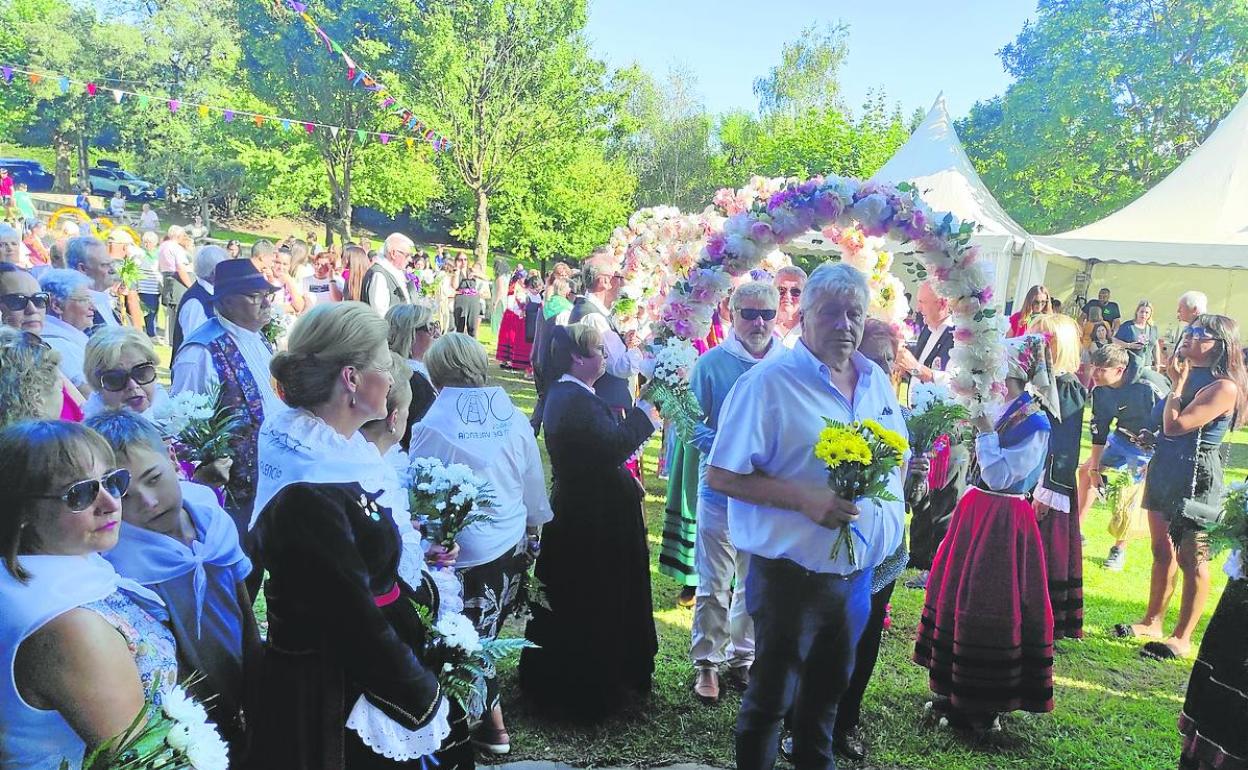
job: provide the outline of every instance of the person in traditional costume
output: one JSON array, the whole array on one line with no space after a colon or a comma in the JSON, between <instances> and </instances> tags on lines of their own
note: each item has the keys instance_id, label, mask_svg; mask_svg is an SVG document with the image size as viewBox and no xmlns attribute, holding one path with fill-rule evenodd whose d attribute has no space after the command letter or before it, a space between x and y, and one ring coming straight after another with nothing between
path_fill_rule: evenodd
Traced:
<instances>
[{"instance_id":1,"label":"person in traditional costume","mask_svg":"<svg viewBox=\"0 0 1248 770\"><path fill-rule=\"evenodd\" d=\"M0 663L5 675L0 678L0 764L7 770L57 770L63 763L76 770L93 749L126 731L148 701L158 708L167 689L179 678L173 636L162 622L166 618L159 597L133 581L122 578L100 555L117 545L122 499L130 485L130 472L116 466L111 448L98 434L78 424L52 420L30 420L0 430L0 483L9 501L0 517L0 608Z\"/></svg>"},{"instance_id":2,"label":"person in traditional costume","mask_svg":"<svg viewBox=\"0 0 1248 770\"><path fill-rule=\"evenodd\" d=\"M129 471L132 481L123 501L118 546L103 555L123 577L132 579L156 593L165 604L176 643L180 670L197 673L191 691L202 704L230 747L233 764L242 768L246 758L248 712L254 720L262 647L245 580L252 567L241 547L236 527L210 488L179 479L176 464L157 427L143 417L128 410L112 411L87 420L85 424L102 435L115 452L119 465Z\"/></svg>"},{"instance_id":3,"label":"person in traditional costume","mask_svg":"<svg viewBox=\"0 0 1248 770\"><path fill-rule=\"evenodd\" d=\"M524 330L524 305L527 298L527 292L525 288L525 273L523 268L518 268L503 289L505 293L500 298L500 318L496 328L497 334L495 358L503 369L514 368L513 360L523 351L517 345L524 345L524 361L528 360L527 350L528 346L522 343Z\"/></svg>"},{"instance_id":4,"label":"person in traditional costume","mask_svg":"<svg viewBox=\"0 0 1248 770\"><path fill-rule=\"evenodd\" d=\"M929 670L929 687L937 697L928 706L945 724L979 733L996 727L998 713L1017 710L1044 713L1053 710L1053 621L1042 542L1033 507L1027 497L1042 476L1052 428L1044 407L1055 409L1058 398L1044 339L1036 334L1009 339L1006 403L976 417L975 460L969 486L956 508L950 528L933 561L914 652L914 661Z\"/></svg>"},{"instance_id":5,"label":"person in traditional costume","mask_svg":"<svg viewBox=\"0 0 1248 770\"><path fill-rule=\"evenodd\" d=\"M409 303L392 306L386 313L388 328L388 345L392 352L404 357L408 364L410 372L407 376L411 392L411 401L406 414L406 422L400 443L405 452L409 445L412 426L424 416L436 397L436 392L424 362L425 355L431 345L442 333L432 308L422 303Z\"/></svg>"},{"instance_id":6,"label":"person in traditional costume","mask_svg":"<svg viewBox=\"0 0 1248 770\"><path fill-rule=\"evenodd\" d=\"M241 420L230 443L233 460L229 481L225 487L226 497L225 506L243 535L253 515L258 476L256 435L267 414L281 407L281 402L273 388L270 367L274 349L260 332L272 315L272 295L282 287L269 284L250 259L222 261L216 268L213 300L216 314L186 339L173 360L171 393L175 395L183 391L202 393L218 392L219 405L232 410Z\"/></svg>"},{"instance_id":7,"label":"person in traditional costume","mask_svg":"<svg viewBox=\"0 0 1248 770\"><path fill-rule=\"evenodd\" d=\"M538 446L527 419L501 387L488 384L488 359L481 344L464 334L452 333L435 341L427 356L429 371L439 390L437 399L413 431L410 454L417 457L436 457L444 462L464 464L490 485L495 505L483 512L490 518L467 527L455 538L459 551L454 568L463 586L465 613L483 640L495 639L517 606L542 526L553 518L546 490L545 475ZM483 721L474 729L473 743L490 754L506 754L510 749L495 677L489 676Z\"/></svg>"},{"instance_id":8,"label":"person in traditional costume","mask_svg":"<svg viewBox=\"0 0 1248 770\"><path fill-rule=\"evenodd\" d=\"M1192 637L1207 602L1211 580L1208 539L1204 530L1220 519L1224 492L1223 470L1219 448L1230 432L1248 421L1248 384L1238 323L1225 315L1205 314L1196 317L1186 328L1175 355L1169 361L1167 370L1174 387L1161 406L1161 429L1156 436L1156 448L1148 467L1142 503L1149 515L1153 549L1153 564L1148 605L1143 620L1120 630L1120 635L1150 638L1141 651L1144 656L1163 660L1189 656ZM1175 585L1176 571L1183 575L1180 610L1172 635L1164 638L1162 625Z\"/></svg>"},{"instance_id":9,"label":"person in traditional costume","mask_svg":"<svg viewBox=\"0 0 1248 770\"><path fill-rule=\"evenodd\" d=\"M755 658L736 724L736 764L745 770L774 767L782 722L788 717L793 732L793 763L802 768L835 768L833 741L837 707L852 675L855 650L871 612L870 590L874 571L900 545L905 531L901 473L897 472L887 485L895 500L844 500L829 488L826 465L813 453L826 418L846 423L869 418L905 438L906 428L889 376L858 352L870 294L864 275L845 263L826 263L814 271L804 286L799 311L801 338L792 349L756 365L738 379L719 412L719 430L708 460L707 485L727 497L730 542L750 556L744 599L755 626ZM852 525L859 546L832 554L842 526Z\"/></svg>"},{"instance_id":10,"label":"person in traditional costume","mask_svg":"<svg viewBox=\"0 0 1248 770\"><path fill-rule=\"evenodd\" d=\"M293 329L287 350L274 357L272 368L288 406L270 413L259 435L260 482L252 528L257 566L269 572L264 587L270 623L253 757L258 766L283 770L421 767L431 760L444 769L474 766L462 715L452 724L453 709L435 675L422 661L428 634L417 606L438 617L441 591L426 570L396 472L358 430L368 421L386 418L392 367L384 320L365 304L344 302L314 306Z\"/></svg>"},{"instance_id":11,"label":"person in traditional costume","mask_svg":"<svg viewBox=\"0 0 1248 770\"><path fill-rule=\"evenodd\" d=\"M728 535L727 498L706 485L706 461L717 434L721 407L735 382L755 365L784 351L774 334L778 294L770 283L752 282L736 288L729 301L731 325L722 344L704 353L694 366L689 386L706 418L689 438L687 450L696 461L696 505L695 556L697 591L693 614L690 656L696 672L693 691L698 699L711 704L719 700L721 668L729 682L742 689L749 683L749 669L754 659L753 623L748 614L744 595L750 555L736 549Z\"/></svg>"},{"instance_id":12,"label":"person in traditional costume","mask_svg":"<svg viewBox=\"0 0 1248 770\"><path fill-rule=\"evenodd\" d=\"M413 288L406 272L408 262L415 250L414 242L400 233L391 233L383 243L382 250L364 275L361 290L361 298L381 316L385 315L389 308L395 305L408 303L412 301Z\"/></svg>"},{"instance_id":13,"label":"person in traditional costume","mask_svg":"<svg viewBox=\"0 0 1248 770\"><path fill-rule=\"evenodd\" d=\"M560 375L548 391L544 423L553 479L551 505L555 519L545 526L534 574L545 588L546 607L533 603L525 635L539 647L522 650L518 676L524 696L543 707L562 711L575 718L593 720L618 709L632 695L649 693L657 652L642 490L623 464L655 431L658 421L651 407L642 400L618 420L610 405L596 394L593 386L605 371L605 345L599 331L583 323L555 329L549 365Z\"/></svg>"},{"instance_id":14,"label":"person in traditional costume","mask_svg":"<svg viewBox=\"0 0 1248 770\"><path fill-rule=\"evenodd\" d=\"M1064 314L1039 315L1031 322L1030 331L1045 337L1057 391L1057 401L1052 407L1046 406L1051 428L1049 448L1043 475L1033 494L1033 501L1045 555L1050 600L1053 611L1054 640L1083 637L1083 581L1082 536L1078 514L1077 478L1084 413L1089 394L1076 375L1079 363L1080 330L1077 322Z\"/></svg>"},{"instance_id":15,"label":"person in traditional costume","mask_svg":"<svg viewBox=\"0 0 1248 770\"><path fill-rule=\"evenodd\" d=\"M1248 732L1243 728L1248 722L1248 632L1248 568L1243 550L1233 550L1224 568L1230 580L1205 631L1189 682L1178 725L1184 738L1179 770L1243 770L1248 767Z\"/></svg>"},{"instance_id":16,"label":"person in traditional costume","mask_svg":"<svg viewBox=\"0 0 1248 770\"><path fill-rule=\"evenodd\" d=\"M969 456L963 447L942 435L933 447L931 460L926 478L907 477L908 498L912 499L909 541L910 566L920 569L919 574L904 583L908 588L925 589L933 557L948 528L954 510L965 487L965 477ZM915 305L922 317L923 325L913 345L899 351L897 360L900 368L909 374L911 385L917 382L947 385L952 377L947 370L954 341L954 325L948 299L938 295L929 281L919 285L915 298Z\"/></svg>"}]
</instances>

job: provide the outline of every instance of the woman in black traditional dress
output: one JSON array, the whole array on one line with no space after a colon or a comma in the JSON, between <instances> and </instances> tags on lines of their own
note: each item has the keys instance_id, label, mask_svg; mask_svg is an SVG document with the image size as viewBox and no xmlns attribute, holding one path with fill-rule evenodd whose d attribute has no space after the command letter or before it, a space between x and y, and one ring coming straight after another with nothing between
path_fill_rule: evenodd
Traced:
<instances>
[{"instance_id":1,"label":"woman in black traditional dress","mask_svg":"<svg viewBox=\"0 0 1248 770\"><path fill-rule=\"evenodd\" d=\"M1052 363L1057 391L1057 404L1044 406L1051 423L1050 444L1043 475L1033 495L1036 514L1045 554L1049 594L1054 616L1054 640L1083 637L1082 543L1078 515L1076 480L1085 408L1089 393L1074 375L1079 365L1080 331L1078 324L1068 316L1056 314L1035 316L1028 329L1045 337Z\"/></svg>"},{"instance_id":2,"label":"woman in black traditional dress","mask_svg":"<svg viewBox=\"0 0 1248 770\"><path fill-rule=\"evenodd\" d=\"M576 718L595 719L620 707L630 693L645 694L650 688L658 642L652 612L649 558L642 505L643 491L623 464L657 428L651 408L641 401L619 421L591 387L605 369L603 342L598 332L582 323L555 329L549 364L556 378L547 395L544 419L553 478L551 501L555 519L545 526L535 574L544 586L547 608L534 604L525 636L540 647L523 650L519 668L520 684L525 695L543 706L557 708Z\"/></svg>"},{"instance_id":3,"label":"woman in black traditional dress","mask_svg":"<svg viewBox=\"0 0 1248 770\"><path fill-rule=\"evenodd\" d=\"M441 770L475 766L463 717L443 695L436 674L422 663L426 633L417 604L437 618L440 592L428 573L402 565L404 550L415 538L403 538L398 526L411 527L403 492L391 467L359 431L364 422L385 417L393 376L385 322L362 303L318 304L295 325L286 350L273 358L272 370L288 408L268 415L259 435L257 509L251 532L258 560L269 573L264 585L270 627L262 683L255 766L280 770L342 770L420 768L432 757Z\"/></svg>"}]
</instances>

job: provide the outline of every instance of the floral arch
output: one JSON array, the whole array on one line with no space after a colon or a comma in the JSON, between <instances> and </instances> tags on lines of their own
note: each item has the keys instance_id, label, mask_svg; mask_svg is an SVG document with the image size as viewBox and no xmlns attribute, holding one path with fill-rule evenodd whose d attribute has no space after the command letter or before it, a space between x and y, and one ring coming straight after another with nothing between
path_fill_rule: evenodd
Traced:
<instances>
[{"instance_id":1,"label":"floral arch","mask_svg":"<svg viewBox=\"0 0 1248 770\"><path fill-rule=\"evenodd\" d=\"M969 244L975 226L948 213L933 213L909 183L896 186L830 175L802 181L756 177L741 190L721 190L703 213L690 216L670 207L641 210L613 234L610 246L621 262L626 282L624 300L616 305L616 317L626 321L650 319L652 336L648 356L675 385L688 377L687 367L666 367L662 359L688 358L671 352L693 347L690 340L705 336L717 304L727 295L733 279L764 265L772 272L789 261L777 248L809 230L818 230L838 245L844 260L866 274L872 292L868 314L898 324L906 314L903 285L891 272L893 254L883 249L885 239L905 245L921 262L919 278L932 278L936 292L950 300L955 324L955 348L951 354L952 388L974 414L1001 397L1005 372L1003 320L992 306L991 269L979 260L979 247Z\"/></svg>"}]
</instances>

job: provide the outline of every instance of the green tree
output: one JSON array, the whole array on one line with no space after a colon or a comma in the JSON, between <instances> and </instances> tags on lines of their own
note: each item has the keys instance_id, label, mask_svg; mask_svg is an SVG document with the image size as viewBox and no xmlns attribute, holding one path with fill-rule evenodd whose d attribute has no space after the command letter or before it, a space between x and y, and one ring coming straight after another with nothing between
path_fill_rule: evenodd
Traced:
<instances>
[{"instance_id":1,"label":"green tree","mask_svg":"<svg viewBox=\"0 0 1248 770\"><path fill-rule=\"evenodd\" d=\"M241 61L255 96L284 115L347 129L334 132L322 126L299 140L316 149L326 179L328 219L333 229L350 239L352 210L361 195L371 189L385 192L383 203L388 210L421 207L437 187L425 147L420 150L421 161L401 166L403 172L419 175L410 185L392 184L396 159L402 159L401 149L387 145L379 152L368 147L378 137L366 137L362 143L355 131L395 133L395 142L403 142L401 119L382 107L375 94L350 84L343 61L337 54L329 54L300 19L282 7L269 3L245 1L237 3L238 24L249 32ZM403 89L411 78L399 78L397 62L406 55L402 19L411 9L408 4L385 2L362 4L333 0L315 5L316 21L333 40L348 46L356 64L391 89ZM287 137L276 149L304 154ZM406 99L407 93L391 92L396 99Z\"/></svg>"},{"instance_id":2,"label":"green tree","mask_svg":"<svg viewBox=\"0 0 1248 770\"><path fill-rule=\"evenodd\" d=\"M603 66L591 58L581 34L586 22L586 0L428 0L424 8L415 8L406 25L403 70L423 75L414 86L433 126L450 140L449 165L472 195L474 253L484 260L490 245L490 199L545 146L571 141L604 122Z\"/></svg>"},{"instance_id":3,"label":"green tree","mask_svg":"<svg viewBox=\"0 0 1248 770\"><path fill-rule=\"evenodd\" d=\"M820 28L813 25L804 29L796 40L784 46L781 53L781 62L772 68L767 76L754 80L754 93L759 99L760 112L765 116L781 116L796 117L811 111L845 110L840 98L839 74L848 52L848 26L840 22Z\"/></svg>"},{"instance_id":4,"label":"green tree","mask_svg":"<svg viewBox=\"0 0 1248 770\"><path fill-rule=\"evenodd\" d=\"M1014 81L1004 95L976 105L957 128L987 185L1022 226L1039 233L1060 231L1092 222L1122 207L1164 177L1202 142L1248 87L1248 6L1241 0L1041 0L1037 15L999 55Z\"/></svg>"}]
</instances>

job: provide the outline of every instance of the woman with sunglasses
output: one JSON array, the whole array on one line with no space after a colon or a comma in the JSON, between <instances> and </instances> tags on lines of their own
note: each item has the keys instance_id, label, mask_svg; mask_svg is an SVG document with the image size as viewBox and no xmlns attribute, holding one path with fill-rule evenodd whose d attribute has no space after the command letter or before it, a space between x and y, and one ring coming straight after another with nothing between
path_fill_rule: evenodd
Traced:
<instances>
[{"instance_id":1,"label":"woman with sunglasses","mask_svg":"<svg viewBox=\"0 0 1248 770\"><path fill-rule=\"evenodd\" d=\"M120 577L99 554L117 545L123 497L130 483L128 471L116 468L112 450L96 433L80 425L61 421L29 421L0 430L0 482L9 502L0 515L0 607L0 734L0 754L5 768L56 768L63 758L77 768L86 752L126 730L150 699L159 706L163 691L178 680L173 635L163 624L164 610L154 593Z\"/></svg>"},{"instance_id":2,"label":"woman with sunglasses","mask_svg":"<svg viewBox=\"0 0 1248 770\"><path fill-rule=\"evenodd\" d=\"M28 272L8 263L0 263L0 323L29 336L29 344L46 349L50 347L42 338L50 296L47 292L41 291L38 283ZM81 421L83 417L82 408L84 397L61 370L57 372L61 393L61 408L59 413L63 420ZM63 364L63 360L58 353L54 358L57 365ZM33 405L18 407L23 411L38 408ZM20 371L14 370L11 376L20 377Z\"/></svg>"},{"instance_id":3,"label":"woman with sunglasses","mask_svg":"<svg viewBox=\"0 0 1248 770\"><path fill-rule=\"evenodd\" d=\"M169 397L164 387L157 382L157 355L150 339L138 330L128 327L103 327L89 339L85 349L84 367L88 383L94 391L88 399L83 410L86 417L91 417L110 409L127 408L139 414L146 414L153 408L166 402Z\"/></svg>"},{"instance_id":4,"label":"woman with sunglasses","mask_svg":"<svg viewBox=\"0 0 1248 770\"><path fill-rule=\"evenodd\" d=\"M1026 294L1021 309L1010 316L1009 321L1010 325L1008 337L1017 337L1026 334L1031 321L1038 315L1051 313L1052 309L1049 292L1045 286L1037 284L1032 286Z\"/></svg>"},{"instance_id":5,"label":"woman with sunglasses","mask_svg":"<svg viewBox=\"0 0 1248 770\"><path fill-rule=\"evenodd\" d=\"M777 272L774 282L779 298L775 328L775 333L786 347L792 348L800 337L801 333L798 315L801 294L807 278L805 271L796 266L786 266Z\"/></svg>"},{"instance_id":6,"label":"woman with sunglasses","mask_svg":"<svg viewBox=\"0 0 1248 770\"><path fill-rule=\"evenodd\" d=\"M1146 657L1166 660L1190 655L1191 638L1207 602L1211 582L1208 537L1203 530L1219 519L1224 495L1222 462L1218 448L1232 429L1242 426L1248 418L1248 379L1246 375L1238 324L1229 317L1211 314L1198 315L1185 330L1167 371L1174 387L1161 404L1160 429L1155 436L1156 448L1148 467L1142 503L1148 514L1154 556L1147 611L1142 621L1132 625L1120 624L1114 629L1118 636L1149 639L1140 652ZM1183 574L1179 616L1171 635L1163 637L1163 624L1177 571Z\"/></svg>"},{"instance_id":7,"label":"woman with sunglasses","mask_svg":"<svg viewBox=\"0 0 1248 770\"><path fill-rule=\"evenodd\" d=\"M371 307L354 301L313 306L292 330L287 349L275 355L270 368L287 407L268 411L258 437L258 485L251 527L252 562L269 573L264 588L270 623L253 757L257 767L308 769L326 767L326 757L337 757L337 768L391 768L430 754L442 768L473 767L463 715L452 725L453 708L423 658L426 633L417 606L437 614L441 597L429 573L419 571L423 553L412 559L412 526L406 498L393 469L359 430L369 422L387 418L393 376L386 324Z\"/></svg>"}]
</instances>

